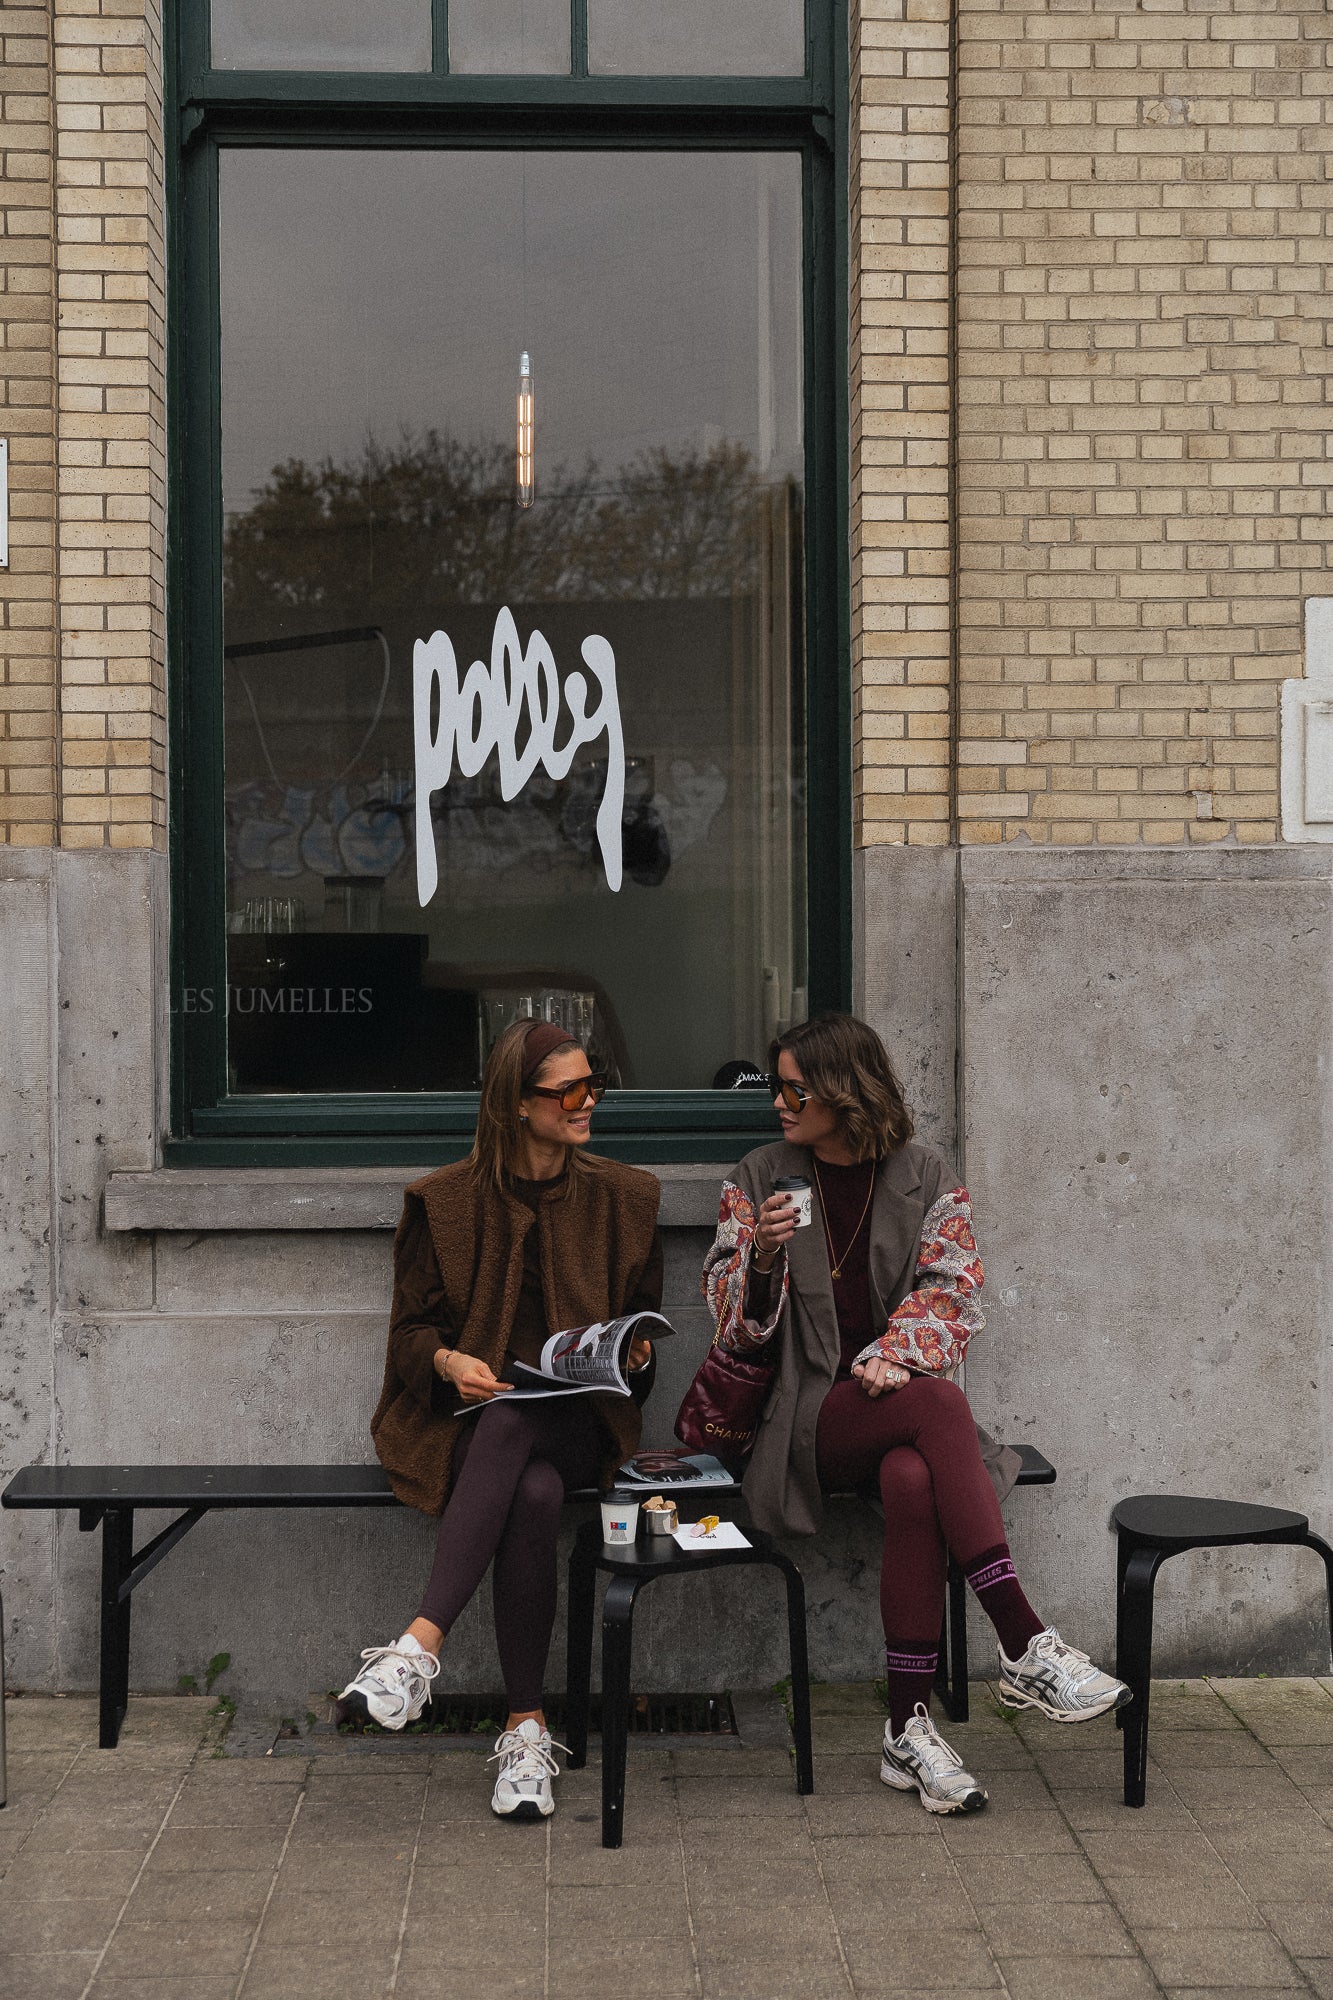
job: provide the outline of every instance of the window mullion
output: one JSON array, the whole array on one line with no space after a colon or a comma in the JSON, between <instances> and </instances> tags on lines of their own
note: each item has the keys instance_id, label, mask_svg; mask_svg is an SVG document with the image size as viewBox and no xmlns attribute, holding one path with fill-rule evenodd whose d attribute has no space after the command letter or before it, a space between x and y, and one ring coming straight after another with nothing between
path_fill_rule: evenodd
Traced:
<instances>
[{"instance_id":1,"label":"window mullion","mask_svg":"<svg viewBox=\"0 0 1333 2000\"><path fill-rule=\"evenodd\" d=\"M588 75L588 17L587 0L571 0L571 76L585 79Z\"/></svg>"},{"instance_id":2,"label":"window mullion","mask_svg":"<svg viewBox=\"0 0 1333 2000\"><path fill-rule=\"evenodd\" d=\"M446 76L449 72L448 25L449 0L432 0L432 74Z\"/></svg>"}]
</instances>

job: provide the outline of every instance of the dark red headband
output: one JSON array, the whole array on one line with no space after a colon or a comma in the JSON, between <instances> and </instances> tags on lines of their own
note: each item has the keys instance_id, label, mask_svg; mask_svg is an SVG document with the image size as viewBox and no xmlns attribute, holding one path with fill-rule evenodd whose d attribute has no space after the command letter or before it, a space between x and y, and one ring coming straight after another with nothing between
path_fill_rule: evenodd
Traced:
<instances>
[{"instance_id":1,"label":"dark red headband","mask_svg":"<svg viewBox=\"0 0 1333 2000\"><path fill-rule=\"evenodd\" d=\"M548 1057L558 1049L577 1048L580 1044L566 1031L548 1022L535 1022L529 1030L524 1043L522 1081L528 1083Z\"/></svg>"}]
</instances>

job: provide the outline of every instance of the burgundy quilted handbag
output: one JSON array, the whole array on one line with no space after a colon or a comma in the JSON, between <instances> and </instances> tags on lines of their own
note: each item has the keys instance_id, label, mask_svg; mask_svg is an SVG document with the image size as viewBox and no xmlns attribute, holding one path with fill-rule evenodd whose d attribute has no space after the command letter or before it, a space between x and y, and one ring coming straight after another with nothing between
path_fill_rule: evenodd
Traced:
<instances>
[{"instance_id":1,"label":"burgundy quilted handbag","mask_svg":"<svg viewBox=\"0 0 1333 2000\"><path fill-rule=\"evenodd\" d=\"M776 1353L768 1360L766 1346L755 1359L739 1355L714 1342L701 1364L676 1416L675 1433L690 1451L711 1453L725 1463L736 1464L747 1459L753 1447L761 1417L774 1381ZM776 1350L776 1339L766 1345Z\"/></svg>"}]
</instances>

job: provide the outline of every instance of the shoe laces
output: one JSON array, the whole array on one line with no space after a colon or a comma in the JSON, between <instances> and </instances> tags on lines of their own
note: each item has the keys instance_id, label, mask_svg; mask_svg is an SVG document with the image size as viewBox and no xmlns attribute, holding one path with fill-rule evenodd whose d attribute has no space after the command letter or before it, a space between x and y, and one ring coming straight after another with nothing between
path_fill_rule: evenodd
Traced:
<instances>
[{"instance_id":1,"label":"shoe laces","mask_svg":"<svg viewBox=\"0 0 1333 2000\"><path fill-rule=\"evenodd\" d=\"M1039 1653L1067 1671L1077 1683L1093 1677L1099 1672L1088 1654L1070 1645L1051 1627L1036 1635L1031 1643L1033 1651Z\"/></svg>"},{"instance_id":2,"label":"shoe laces","mask_svg":"<svg viewBox=\"0 0 1333 2000\"><path fill-rule=\"evenodd\" d=\"M493 1754L486 1761L507 1764L512 1760L514 1769L503 1773L513 1780L559 1775L559 1765L553 1751L560 1750L569 1755L568 1747L558 1742L544 1729L536 1740L522 1734L521 1727L503 1731L496 1741Z\"/></svg>"},{"instance_id":3,"label":"shoe laces","mask_svg":"<svg viewBox=\"0 0 1333 2000\"><path fill-rule=\"evenodd\" d=\"M918 1703L903 1733L911 1736L913 1746L924 1762L937 1771L947 1771L951 1769L962 1769L963 1758L940 1736L931 1716L923 1704Z\"/></svg>"},{"instance_id":4,"label":"shoe laces","mask_svg":"<svg viewBox=\"0 0 1333 2000\"><path fill-rule=\"evenodd\" d=\"M363 1649L361 1656L364 1664L363 1673L372 1671L384 1661L399 1661L428 1684L437 1676L440 1670L440 1659L425 1651L407 1652L394 1644Z\"/></svg>"}]
</instances>

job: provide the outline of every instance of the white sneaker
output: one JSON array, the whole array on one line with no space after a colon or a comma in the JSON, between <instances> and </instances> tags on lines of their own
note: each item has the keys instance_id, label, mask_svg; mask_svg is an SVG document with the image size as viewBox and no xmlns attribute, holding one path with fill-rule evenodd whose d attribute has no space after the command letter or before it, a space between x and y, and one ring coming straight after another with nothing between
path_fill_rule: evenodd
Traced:
<instances>
[{"instance_id":1,"label":"white sneaker","mask_svg":"<svg viewBox=\"0 0 1333 2000\"><path fill-rule=\"evenodd\" d=\"M501 1764L492 1799L493 1813L518 1820L534 1820L552 1815L554 1808L551 1780L560 1772L553 1750L567 1747L555 1743L549 1731L529 1717L513 1729L502 1732L495 1745L495 1754L487 1761Z\"/></svg>"},{"instance_id":2,"label":"white sneaker","mask_svg":"<svg viewBox=\"0 0 1333 2000\"><path fill-rule=\"evenodd\" d=\"M1067 1645L1053 1628L1047 1628L1031 1638L1021 1658L1013 1664L999 1648L999 1700L1010 1709L1034 1708L1058 1721L1074 1724L1122 1707L1133 1698L1127 1685L1097 1668L1087 1654Z\"/></svg>"},{"instance_id":3,"label":"white sneaker","mask_svg":"<svg viewBox=\"0 0 1333 2000\"><path fill-rule=\"evenodd\" d=\"M429 1701L430 1685L440 1670L440 1661L408 1634L391 1645L365 1649L362 1654L363 1669L339 1694L337 1709L337 1721L373 1721L387 1730L397 1731L419 1718Z\"/></svg>"},{"instance_id":4,"label":"white sneaker","mask_svg":"<svg viewBox=\"0 0 1333 2000\"><path fill-rule=\"evenodd\" d=\"M926 1811L938 1814L980 1811L987 1802L988 1795L962 1766L962 1758L941 1739L925 1706L920 1702L899 1737L891 1737L889 1724L885 1725L881 1781L899 1790L917 1789Z\"/></svg>"}]
</instances>

